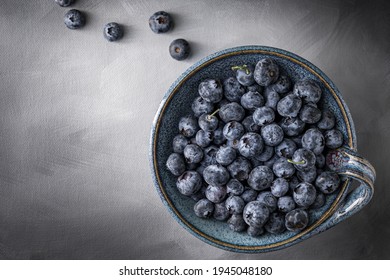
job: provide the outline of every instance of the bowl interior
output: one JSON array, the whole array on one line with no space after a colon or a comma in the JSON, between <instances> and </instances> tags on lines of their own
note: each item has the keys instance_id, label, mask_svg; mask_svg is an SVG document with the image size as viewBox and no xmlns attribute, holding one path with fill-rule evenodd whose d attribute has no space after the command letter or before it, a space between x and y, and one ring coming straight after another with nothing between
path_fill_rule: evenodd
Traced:
<instances>
[{"instance_id":1,"label":"bowl interior","mask_svg":"<svg viewBox=\"0 0 390 280\"><path fill-rule=\"evenodd\" d=\"M287 74L294 82L305 77L313 79L319 83L323 92L321 107L326 108L334 112L337 120L337 128L343 132L346 146L355 147L355 136L352 121L345 105L333 83L318 69L314 65L295 55L282 50L271 48L253 47L242 47L226 50L210 56L192 66L174 83L167 93L156 116L152 132L151 146L152 168L154 173L156 186L163 201L176 219L188 230L202 240L222 248L237 251L260 251L279 247L301 238L316 227L320 222L328 217L334 209L336 204L346 191L348 183L345 183L339 191L327 197L326 204L321 208L310 212L310 224L307 229L299 233L286 232L278 235L265 234L260 237L253 238L244 233L233 232L228 227L226 222L222 222L211 219L201 219L194 214L193 209L195 201L180 194L175 186L176 178L167 169L165 165L167 158L172 152L172 138L178 134L178 122L181 117L192 113L191 106L192 101L198 94L198 86L201 81L207 78L216 78L222 80L235 74L230 70L233 65L256 64L258 60L268 57L274 59L281 69L281 73Z\"/></svg>"}]
</instances>

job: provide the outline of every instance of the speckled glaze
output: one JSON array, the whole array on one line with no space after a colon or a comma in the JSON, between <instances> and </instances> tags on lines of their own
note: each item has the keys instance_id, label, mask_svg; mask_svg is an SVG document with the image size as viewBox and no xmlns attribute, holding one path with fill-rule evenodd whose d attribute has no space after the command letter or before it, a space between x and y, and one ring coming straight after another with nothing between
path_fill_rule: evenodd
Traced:
<instances>
[{"instance_id":1,"label":"speckled glaze","mask_svg":"<svg viewBox=\"0 0 390 280\"><path fill-rule=\"evenodd\" d=\"M276 48L261 46L242 46L221 51L207 57L196 63L187 70L174 82L165 95L156 114L152 127L150 142L150 163L155 186L163 202L174 218L191 233L200 239L210 244L223 249L237 252L254 253L265 252L285 248L324 231L360 210L369 202L373 194L373 184L375 177L374 168L364 159L356 154L356 137L352 118L347 107L338 90L328 77L312 64L304 59L292 53ZM309 226L300 233L286 232L282 234L274 235L267 233L259 237L251 237L245 233L232 232L228 227L227 223L211 219L200 219L193 213L194 200L180 194L175 185L176 179L165 167L166 160L172 152L172 139L178 132L177 126L180 118L184 115L191 113L191 103L197 95L197 89L199 84L203 79L212 78L224 79L232 75L231 66L249 63L255 64L262 58L273 58L281 69L281 73L287 74L294 82L304 77L312 78L319 83L323 92L323 96L320 106L325 107L332 111L336 117L336 127L342 131L345 140L344 147L327 156L327 163L342 176L343 180L342 188L327 197L325 205L319 209L309 211ZM348 194L351 178L359 180L362 184Z\"/></svg>"}]
</instances>

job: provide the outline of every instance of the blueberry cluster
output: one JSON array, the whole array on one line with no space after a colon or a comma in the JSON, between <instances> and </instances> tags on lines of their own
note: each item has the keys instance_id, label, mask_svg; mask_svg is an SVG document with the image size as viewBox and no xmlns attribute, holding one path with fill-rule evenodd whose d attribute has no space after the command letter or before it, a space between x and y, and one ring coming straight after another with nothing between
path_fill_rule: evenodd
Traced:
<instances>
[{"instance_id":1,"label":"blueberry cluster","mask_svg":"<svg viewBox=\"0 0 390 280\"><path fill-rule=\"evenodd\" d=\"M181 118L178 125L179 133L173 140L173 152L167 159L166 166L177 179L176 185L179 192L195 200L194 211L198 217L226 221L231 229L238 232L245 231L251 236L258 236L266 232L278 234L287 230L297 232L306 228L309 223L308 210L321 208L325 204L326 196L336 191L340 184L339 175L326 167L325 158L326 153L343 145L343 135L335 126L335 116L331 111L319 108L322 92L321 87L313 80L304 78L294 83L279 67L275 61L269 58L263 58L255 65L232 66L232 76L222 81L211 78L201 81L198 88L199 95L193 100L192 107L193 114Z\"/></svg>"}]
</instances>

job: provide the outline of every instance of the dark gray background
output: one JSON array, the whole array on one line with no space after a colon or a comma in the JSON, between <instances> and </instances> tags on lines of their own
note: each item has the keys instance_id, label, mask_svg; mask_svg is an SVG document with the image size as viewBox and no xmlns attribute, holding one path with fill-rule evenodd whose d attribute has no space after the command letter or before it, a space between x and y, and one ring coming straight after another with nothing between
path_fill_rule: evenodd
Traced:
<instances>
[{"instance_id":1,"label":"dark gray background","mask_svg":"<svg viewBox=\"0 0 390 280\"><path fill-rule=\"evenodd\" d=\"M390 255L389 167L390 155L390 6L388 1L196 1L127 1L78 0L74 7L88 13L88 22L84 29L69 31L63 24L63 16L68 9L59 7L53 0L26 1L22 0L0 0L0 258L23 259L285 259L388 259ZM147 158L150 126L163 95L170 85L186 68L206 55L230 47L249 44L274 46L293 52L309 60L325 72L337 85L349 106L355 122L360 153L370 160L377 170L376 193L370 205L354 217L323 233L293 247L272 253L250 255L227 252L205 244L185 231L166 211L153 186ZM148 16L159 10L166 10L174 16L176 24L174 31L163 35L152 34L148 25ZM168 54L169 42L180 37L187 39L193 47L193 55L184 62L173 61ZM126 26L126 36L120 43L108 43L102 36L102 26L109 21L116 21Z\"/></svg>"}]
</instances>

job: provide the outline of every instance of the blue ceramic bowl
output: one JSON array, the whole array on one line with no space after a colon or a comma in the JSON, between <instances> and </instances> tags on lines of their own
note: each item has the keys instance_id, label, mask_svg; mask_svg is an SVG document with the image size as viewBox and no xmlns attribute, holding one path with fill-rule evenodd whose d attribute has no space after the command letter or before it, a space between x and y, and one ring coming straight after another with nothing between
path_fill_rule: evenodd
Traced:
<instances>
[{"instance_id":1,"label":"blue ceramic bowl","mask_svg":"<svg viewBox=\"0 0 390 280\"><path fill-rule=\"evenodd\" d=\"M165 95L157 112L152 127L150 143L150 159L152 174L156 188L163 202L174 218L188 231L205 242L220 248L237 252L264 252L284 248L306 239L327 229L355 213L368 203L372 197L375 174L374 168L364 159L356 154L356 135L351 115L337 88L325 74L312 64L304 59L292 53L276 48L260 46L243 46L220 51L205 58L196 63L186 71L174 82ZM178 133L178 122L181 117L192 113L191 106L192 101L198 94L198 85L205 78L217 78L222 80L232 75L231 66L250 63L254 65L262 58L273 58L281 69L281 73L286 73L294 82L303 78L311 78L319 83L324 93L320 104L321 108L327 108L335 114L337 128L343 132L345 141L344 147L333 152L326 157L328 166L339 173L343 179L342 185L337 192L327 197L326 203L322 208L309 211L310 220L308 227L299 233L295 233L286 231L282 234L265 234L260 237L251 237L244 233L233 232L228 227L227 223L214 220L198 218L193 211L194 201L190 198L181 195L176 188L176 179L165 166L167 158L172 152L172 140ZM351 178L359 180L361 184L357 189L350 190Z\"/></svg>"}]
</instances>

